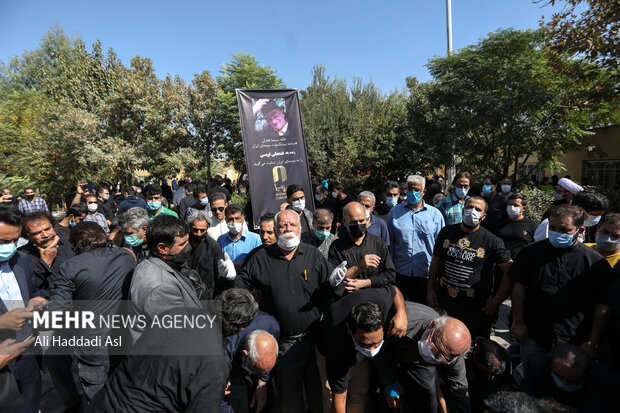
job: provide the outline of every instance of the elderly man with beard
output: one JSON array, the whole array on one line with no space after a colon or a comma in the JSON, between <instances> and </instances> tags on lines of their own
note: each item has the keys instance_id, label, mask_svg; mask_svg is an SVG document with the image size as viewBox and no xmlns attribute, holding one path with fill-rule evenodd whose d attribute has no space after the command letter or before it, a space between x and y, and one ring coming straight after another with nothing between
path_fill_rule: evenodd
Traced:
<instances>
[{"instance_id":1,"label":"elderly man with beard","mask_svg":"<svg viewBox=\"0 0 620 413\"><path fill-rule=\"evenodd\" d=\"M279 397L280 412L321 412L321 387L316 361L314 330L320 320L324 302L331 289L328 279L330 272L328 263L321 253L314 247L300 242L301 228L300 217L294 210L283 210L275 216L277 244L259 249L248 258L237 279L240 286L250 289L257 289L263 296L263 310L275 317L281 326L279 358L274 371L275 386ZM303 399L308 403L307 411Z\"/></svg>"}]
</instances>

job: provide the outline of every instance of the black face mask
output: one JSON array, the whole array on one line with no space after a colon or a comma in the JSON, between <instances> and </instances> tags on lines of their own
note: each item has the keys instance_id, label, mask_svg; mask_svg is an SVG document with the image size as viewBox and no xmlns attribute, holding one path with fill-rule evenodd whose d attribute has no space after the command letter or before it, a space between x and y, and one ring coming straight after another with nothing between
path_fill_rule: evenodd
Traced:
<instances>
[{"instance_id":1,"label":"black face mask","mask_svg":"<svg viewBox=\"0 0 620 413\"><path fill-rule=\"evenodd\" d=\"M26 197L28 200L32 200L34 197L34 195L26 195Z\"/></svg>"},{"instance_id":2,"label":"black face mask","mask_svg":"<svg viewBox=\"0 0 620 413\"><path fill-rule=\"evenodd\" d=\"M355 238L360 238L364 236L366 234L367 230L367 224L363 223L365 224L355 224L348 226L348 230L351 236Z\"/></svg>"},{"instance_id":3,"label":"black face mask","mask_svg":"<svg viewBox=\"0 0 620 413\"><path fill-rule=\"evenodd\" d=\"M178 254L172 255L170 259L165 260L174 267L179 268L184 266L191 257L192 248L189 242Z\"/></svg>"},{"instance_id":4,"label":"black face mask","mask_svg":"<svg viewBox=\"0 0 620 413\"><path fill-rule=\"evenodd\" d=\"M206 234L200 235L195 235L192 233L190 233L189 236L191 242L195 243L199 243L204 241L206 237Z\"/></svg>"}]
</instances>

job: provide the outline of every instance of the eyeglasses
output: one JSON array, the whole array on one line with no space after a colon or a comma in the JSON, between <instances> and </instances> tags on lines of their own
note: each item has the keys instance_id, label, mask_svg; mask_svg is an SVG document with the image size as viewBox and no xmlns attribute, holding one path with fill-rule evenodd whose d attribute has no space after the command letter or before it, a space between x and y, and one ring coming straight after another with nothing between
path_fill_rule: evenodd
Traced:
<instances>
[{"instance_id":1,"label":"eyeglasses","mask_svg":"<svg viewBox=\"0 0 620 413\"><path fill-rule=\"evenodd\" d=\"M456 356L449 359L444 356L436 345L432 342L432 337L434 333L435 329L434 327L431 333L428 338L429 347L431 347L431 349L435 355L442 363L446 365L450 365L454 363L458 358L460 356Z\"/></svg>"},{"instance_id":2,"label":"eyeglasses","mask_svg":"<svg viewBox=\"0 0 620 413\"><path fill-rule=\"evenodd\" d=\"M210 209L212 210L210 211L215 212L223 212L225 209L225 207L214 207Z\"/></svg>"},{"instance_id":3,"label":"eyeglasses","mask_svg":"<svg viewBox=\"0 0 620 413\"><path fill-rule=\"evenodd\" d=\"M469 185L461 184L456 184L455 187L457 188L468 189L469 187Z\"/></svg>"}]
</instances>

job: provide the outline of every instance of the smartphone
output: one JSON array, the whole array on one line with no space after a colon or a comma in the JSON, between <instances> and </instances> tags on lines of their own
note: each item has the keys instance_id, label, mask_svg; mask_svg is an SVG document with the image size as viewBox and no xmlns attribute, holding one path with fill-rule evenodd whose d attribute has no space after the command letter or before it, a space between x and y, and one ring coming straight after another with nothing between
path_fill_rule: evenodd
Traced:
<instances>
[{"instance_id":1,"label":"smartphone","mask_svg":"<svg viewBox=\"0 0 620 413\"><path fill-rule=\"evenodd\" d=\"M29 340L33 337L34 337L31 333L29 336L25 337L21 337L16 340L16 343L23 342Z\"/></svg>"}]
</instances>

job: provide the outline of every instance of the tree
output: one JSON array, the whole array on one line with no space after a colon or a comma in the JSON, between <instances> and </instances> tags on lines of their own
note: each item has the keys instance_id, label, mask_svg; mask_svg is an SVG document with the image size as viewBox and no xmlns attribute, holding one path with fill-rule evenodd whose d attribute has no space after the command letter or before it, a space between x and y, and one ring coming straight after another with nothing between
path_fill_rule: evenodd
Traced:
<instances>
[{"instance_id":1,"label":"tree","mask_svg":"<svg viewBox=\"0 0 620 413\"><path fill-rule=\"evenodd\" d=\"M567 54L571 56L582 56L592 62L596 62L611 69L617 69L620 52L620 38L619 34L620 20L620 3L616 0L538 0L544 5L555 5L559 3L565 3L565 7L559 12L553 14L547 23L543 15L541 25L547 24L551 30L547 32L546 41L546 47L560 54Z\"/></svg>"},{"instance_id":2,"label":"tree","mask_svg":"<svg viewBox=\"0 0 620 413\"><path fill-rule=\"evenodd\" d=\"M577 60L564 60L567 70L559 73L552 67L542 47L544 30L532 31L503 30L491 34L476 45L467 47L447 57L435 58L428 63L429 70L434 79L430 85L420 87L414 82L410 82L411 97L408 106L410 130L420 149L427 148L426 158L436 156L443 164L452 150L457 156L457 166L483 174L505 175L513 165L515 175L535 152L540 162L548 169L558 169L557 157L569 149L579 146L588 134L587 129L593 126L593 122L603 120L617 108L617 99L601 107L582 106L583 98L603 83L608 83L611 79L605 69ZM589 71L599 84L592 83L581 77L570 76L570 73Z\"/></svg>"},{"instance_id":3,"label":"tree","mask_svg":"<svg viewBox=\"0 0 620 413\"><path fill-rule=\"evenodd\" d=\"M220 71L221 75L217 79L217 83L220 89L216 95L217 107L217 126L220 136L220 152L226 154L233 167L242 174L246 169L241 133L240 123L235 88L250 89L280 89L286 87L282 79L276 75L276 71L268 66L261 66L254 56L240 52L232 56L231 63L224 64Z\"/></svg>"}]
</instances>

